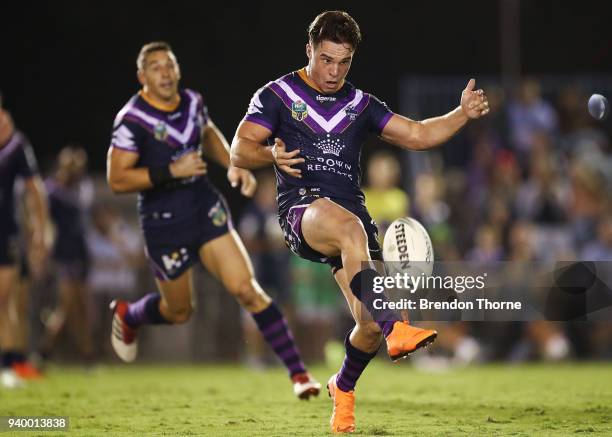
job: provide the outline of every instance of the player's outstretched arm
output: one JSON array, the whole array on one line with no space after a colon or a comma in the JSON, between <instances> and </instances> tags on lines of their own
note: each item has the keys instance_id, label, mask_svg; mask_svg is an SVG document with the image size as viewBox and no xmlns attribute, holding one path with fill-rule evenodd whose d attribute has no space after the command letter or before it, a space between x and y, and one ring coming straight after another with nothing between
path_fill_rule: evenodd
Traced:
<instances>
[{"instance_id":1,"label":"player's outstretched arm","mask_svg":"<svg viewBox=\"0 0 612 437\"><path fill-rule=\"evenodd\" d=\"M460 106L445 115L420 121L415 121L395 113L386 125L382 132L382 138L386 141L409 150L425 150L436 146L447 141L454 135L471 119L476 119L487 114L489 110L487 98L482 89L474 90L475 80L471 78L462 93Z\"/></svg>"},{"instance_id":2,"label":"player's outstretched arm","mask_svg":"<svg viewBox=\"0 0 612 437\"><path fill-rule=\"evenodd\" d=\"M162 185L174 179L184 178L202 175L207 172L206 164L201 158L197 152L189 152L170 164L157 167L135 167L138 161L139 154L123 150L114 147L110 147L107 158L107 180L111 189L116 193L138 192L146 190L158 185Z\"/></svg>"}]
</instances>

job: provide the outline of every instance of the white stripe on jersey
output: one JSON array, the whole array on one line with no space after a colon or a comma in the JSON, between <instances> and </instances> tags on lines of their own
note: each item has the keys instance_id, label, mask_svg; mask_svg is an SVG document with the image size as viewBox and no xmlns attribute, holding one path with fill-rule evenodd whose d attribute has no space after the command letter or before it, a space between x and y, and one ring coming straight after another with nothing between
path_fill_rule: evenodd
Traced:
<instances>
[{"instance_id":1,"label":"white stripe on jersey","mask_svg":"<svg viewBox=\"0 0 612 437\"><path fill-rule=\"evenodd\" d=\"M114 131L112 139L112 145L120 148L134 151L138 151L133 139L134 139L134 134L124 125L120 125L119 128Z\"/></svg>"},{"instance_id":2,"label":"white stripe on jersey","mask_svg":"<svg viewBox=\"0 0 612 437\"><path fill-rule=\"evenodd\" d=\"M314 108L307 104L308 117L309 117L319 124L322 129L329 133L347 116L345 111L349 106L354 107L363 99L363 92L360 90L356 90L355 98L341 109L328 121L316 112ZM291 88L287 83L282 80L275 81L286 93L291 100L295 102L302 100Z\"/></svg>"},{"instance_id":3,"label":"white stripe on jersey","mask_svg":"<svg viewBox=\"0 0 612 437\"><path fill-rule=\"evenodd\" d=\"M191 100L189 109L188 122L184 130L180 132L171 126L163 120L150 115L134 107L129 108L128 113L135 116L151 126L153 129L158 123L163 122L166 124L166 130L168 134L180 144L186 144L190 138L196 125L194 121L197 109L198 100L196 94L186 89L187 94L191 97Z\"/></svg>"}]
</instances>

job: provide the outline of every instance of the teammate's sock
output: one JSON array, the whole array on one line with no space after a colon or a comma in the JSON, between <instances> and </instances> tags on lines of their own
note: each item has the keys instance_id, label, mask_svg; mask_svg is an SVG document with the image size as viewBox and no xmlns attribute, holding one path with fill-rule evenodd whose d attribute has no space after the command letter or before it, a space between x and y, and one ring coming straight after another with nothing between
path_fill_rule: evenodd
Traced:
<instances>
[{"instance_id":1,"label":"teammate's sock","mask_svg":"<svg viewBox=\"0 0 612 437\"><path fill-rule=\"evenodd\" d=\"M267 308L260 312L251 314L266 341L272 348L276 354L283 362L287 368L290 376L297 374L306 372L305 367L286 321L283 315L273 301Z\"/></svg>"},{"instance_id":2,"label":"teammate's sock","mask_svg":"<svg viewBox=\"0 0 612 437\"><path fill-rule=\"evenodd\" d=\"M336 382L338 388L345 392L348 392L354 389L357 381L369 363L376 355L377 351L370 353L359 350L350 343L350 330L345 339L345 345L346 353L341 370L338 372Z\"/></svg>"},{"instance_id":3,"label":"teammate's sock","mask_svg":"<svg viewBox=\"0 0 612 437\"><path fill-rule=\"evenodd\" d=\"M164 318L159 309L159 305L161 298L160 293L154 292L146 295L137 301L129 304L124 319L128 326L135 329L144 324L166 324L171 323Z\"/></svg>"},{"instance_id":4,"label":"teammate's sock","mask_svg":"<svg viewBox=\"0 0 612 437\"><path fill-rule=\"evenodd\" d=\"M350 287L353 294L362 302L373 318L382 330L385 337L389 335L393 328L393 324L400 319L397 314L387 308L383 303L388 301L384 293L374 293L374 278L382 276L378 272L372 269L367 269L357 272L350 283ZM382 309L376 309L374 306L374 301L380 298Z\"/></svg>"}]
</instances>

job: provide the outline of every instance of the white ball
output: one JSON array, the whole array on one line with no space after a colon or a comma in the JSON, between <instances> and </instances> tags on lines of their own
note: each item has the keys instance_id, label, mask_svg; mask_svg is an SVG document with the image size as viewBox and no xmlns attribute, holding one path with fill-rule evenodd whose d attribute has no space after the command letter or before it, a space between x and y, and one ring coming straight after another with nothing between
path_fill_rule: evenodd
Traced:
<instances>
[{"instance_id":1,"label":"white ball","mask_svg":"<svg viewBox=\"0 0 612 437\"><path fill-rule=\"evenodd\" d=\"M589 112L594 118L598 120L602 120L605 116L607 112L608 103L607 99L603 95L597 94L593 94L589 99L588 104L588 108Z\"/></svg>"},{"instance_id":2,"label":"white ball","mask_svg":"<svg viewBox=\"0 0 612 437\"><path fill-rule=\"evenodd\" d=\"M432 244L429 235L423 226L415 219L408 217L404 217L396 220L390 225L385 234L383 245L383 256L389 274L393 274L398 273L402 274L406 273L412 276L418 276L422 274L430 276L433 270L434 256Z\"/></svg>"}]
</instances>

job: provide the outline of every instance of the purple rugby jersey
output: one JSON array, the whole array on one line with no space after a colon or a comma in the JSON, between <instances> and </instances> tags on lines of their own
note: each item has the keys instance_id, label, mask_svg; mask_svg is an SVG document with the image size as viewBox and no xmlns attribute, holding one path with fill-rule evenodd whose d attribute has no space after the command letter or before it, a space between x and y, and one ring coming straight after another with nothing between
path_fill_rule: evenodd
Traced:
<instances>
[{"instance_id":1,"label":"purple rugby jersey","mask_svg":"<svg viewBox=\"0 0 612 437\"><path fill-rule=\"evenodd\" d=\"M355 201L364 199L360 187L360 159L361 147L369 133L381 134L383 129L393 114L386 105L372 95L355 88L352 84L346 81L339 91L333 94L322 94L306 83L299 72L293 72L267 84L257 91L251 101L244 120L260 124L272 132L268 140L270 145L277 136L285 142L288 151L300 149L305 162L294 167L302 170L302 178L295 178L277 170L279 211L282 213L292 193L298 188L319 188L322 195Z\"/></svg>"},{"instance_id":2,"label":"purple rugby jersey","mask_svg":"<svg viewBox=\"0 0 612 437\"><path fill-rule=\"evenodd\" d=\"M180 92L180 103L174 111L165 111L152 106L139 94L132 97L116 116L110 147L139 154L136 167L168 165L186 153L201 150L202 128L208 123L208 111L200 93L183 88ZM206 176L198 176L174 181L163 186L149 189L141 192L138 199L138 209L142 226L146 227L161 224L183 223L193 217L204 204L203 200L208 194L216 196L214 189Z\"/></svg>"}]
</instances>

